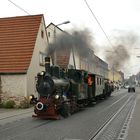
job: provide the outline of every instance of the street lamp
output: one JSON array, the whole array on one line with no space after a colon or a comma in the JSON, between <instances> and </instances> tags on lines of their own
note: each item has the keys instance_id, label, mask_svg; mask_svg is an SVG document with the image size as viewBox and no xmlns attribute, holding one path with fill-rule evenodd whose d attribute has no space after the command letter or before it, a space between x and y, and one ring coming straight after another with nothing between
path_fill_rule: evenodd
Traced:
<instances>
[{"instance_id":1,"label":"street lamp","mask_svg":"<svg viewBox=\"0 0 140 140\"><path fill-rule=\"evenodd\" d=\"M66 24L70 23L70 21L65 21L61 23L54 26L54 39L55 43L54 43L56 46L56 27ZM54 65L57 65L56 54L56 49L54 52Z\"/></svg>"},{"instance_id":2,"label":"street lamp","mask_svg":"<svg viewBox=\"0 0 140 140\"><path fill-rule=\"evenodd\" d=\"M64 22L63 22L59 24L55 25L57 26L60 26L61 25L70 23L70 21L66 21Z\"/></svg>"},{"instance_id":3,"label":"street lamp","mask_svg":"<svg viewBox=\"0 0 140 140\"><path fill-rule=\"evenodd\" d=\"M113 51L107 50L105 52L113 53Z\"/></svg>"}]
</instances>

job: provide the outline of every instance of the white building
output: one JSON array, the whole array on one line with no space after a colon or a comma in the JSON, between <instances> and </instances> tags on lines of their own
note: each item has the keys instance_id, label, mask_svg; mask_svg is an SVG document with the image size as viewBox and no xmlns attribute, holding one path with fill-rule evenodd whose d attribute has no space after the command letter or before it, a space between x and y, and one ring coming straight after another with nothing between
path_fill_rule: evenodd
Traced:
<instances>
[{"instance_id":1,"label":"white building","mask_svg":"<svg viewBox=\"0 0 140 140\"><path fill-rule=\"evenodd\" d=\"M28 99L29 95L33 94L37 95L35 85L35 77L39 71L40 71L44 70L43 61L44 56L46 53L47 43L48 45L45 27L45 24L43 15L32 15L30 16L11 17L7 18L0 18L0 99L1 101L10 100L15 100L20 105L20 101Z\"/></svg>"},{"instance_id":2,"label":"white building","mask_svg":"<svg viewBox=\"0 0 140 140\"><path fill-rule=\"evenodd\" d=\"M89 53L90 57L92 57L92 59L85 58L79 55L79 54L75 48L76 48L76 45L73 49L72 44L68 43L64 44L66 45L70 45L65 47L59 50L58 48L56 52L57 53L53 53L52 58L52 63L53 61L55 65L56 64L64 68L73 68L86 70L92 73L93 73L104 76L104 77L108 78L108 64L95 55L93 51L89 49L90 50L85 52L85 53ZM48 41L51 47L55 47L56 46L51 46L51 43L56 42L59 37L60 33L62 36L63 34L65 35L64 38L65 40L66 39L65 36L69 36L69 39L71 35L66 32L62 30L57 26L52 23L50 23L46 28L47 33ZM61 37L62 41L60 44L64 45L63 43L67 42L62 40L64 39ZM55 44L56 43L52 44L55 45ZM88 50L88 49L89 48L85 49ZM62 46L57 46L60 47ZM54 50L53 52L55 52ZM69 48L71 49L68 49Z\"/></svg>"}]
</instances>

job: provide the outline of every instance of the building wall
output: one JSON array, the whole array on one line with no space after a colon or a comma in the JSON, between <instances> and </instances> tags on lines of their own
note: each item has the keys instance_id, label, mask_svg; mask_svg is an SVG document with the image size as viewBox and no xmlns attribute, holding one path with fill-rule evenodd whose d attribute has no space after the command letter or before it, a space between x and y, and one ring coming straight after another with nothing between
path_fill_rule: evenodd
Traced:
<instances>
[{"instance_id":1,"label":"building wall","mask_svg":"<svg viewBox=\"0 0 140 140\"><path fill-rule=\"evenodd\" d=\"M35 94L33 95L38 96L38 93L36 91L36 86L35 88L36 83L35 78L38 72L44 71L45 70L44 65L44 59L46 55L46 51L48 43L47 40L46 32L45 28L44 19L42 19L39 29L35 45L32 57L29 68L27 72L27 95L26 95L27 97L31 95L31 94ZM42 38L41 34L42 30L44 34L44 37Z\"/></svg>"},{"instance_id":2,"label":"building wall","mask_svg":"<svg viewBox=\"0 0 140 140\"><path fill-rule=\"evenodd\" d=\"M59 35L60 34L65 33L54 25L52 23L46 30L49 41L49 43L51 43L55 41Z\"/></svg>"},{"instance_id":3,"label":"building wall","mask_svg":"<svg viewBox=\"0 0 140 140\"><path fill-rule=\"evenodd\" d=\"M21 75L2 75L0 76L1 80L1 100L4 101L10 100L14 100L18 102L21 98L26 96L27 92L27 79L26 74L21 74L23 75L19 74Z\"/></svg>"},{"instance_id":4,"label":"building wall","mask_svg":"<svg viewBox=\"0 0 140 140\"><path fill-rule=\"evenodd\" d=\"M108 64L102 60L93 53L92 56L93 59L89 59L89 60L85 58L80 58L80 69L83 69L88 71L92 73L100 75L106 78L108 78Z\"/></svg>"},{"instance_id":5,"label":"building wall","mask_svg":"<svg viewBox=\"0 0 140 140\"><path fill-rule=\"evenodd\" d=\"M74 65L73 54L74 53L76 68L79 69L80 69L80 62L78 53L76 53L76 52L73 48L73 53L72 51L72 50L65 50L65 48L62 52L62 49L60 54L59 50L56 51L52 57L52 59L56 59L57 60L52 60L54 63L55 65L55 63L60 66L64 68L68 67L69 68L74 68ZM65 34L68 35L68 34L59 28L52 24L50 24L47 28L46 30L48 35L49 42L50 44L56 41L58 36L61 34ZM71 46L70 46L66 48L71 48ZM63 58L63 62L62 60ZM65 62L64 60L65 58Z\"/></svg>"},{"instance_id":6,"label":"building wall","mask_svg":"<svg viewBox=\"0 0 140 140\"><path fill-rule=\"evenodd\" d=\"M67 60L69 58L68 68L75 68L74 63L75 60L76 69L81 69L89 71L89 72L97 74L106 77L104 78L108 78L108 64L95 55L93 51L89 49L89 52L90 54L93 58L93 60L81 57L79 55L75 48L72 49L74 50L71 49L70 54L70 58L68 54L67 56ZM46 30L48 35L49 43L53 43L51 42L56 41L58 36L63 33L65 34L67 33L61 30L61 29L56 27L55 25L51 24L47 27L47 29ZM61 57L59 56L60 59L62 59L62 55L64 56L63 58L66 58L64 54L63 53L67 52L65 51L63 52L62 53ZM64 61L59 61L64 63L66 62ZM54 56L52 57L57 58L58 61L58 57L54 57ZM69 48L71 48L73 47L69 46ZM56 53L58 54L58 50ZM61 66L60 63L59 65ZM55 56L57 56L56 54ZM73 56L74 54L74 58Z\"/></svg>"},{"instance_id":7,"label":"building wall","mask_svg":"<svg viewBox=\"0 0 140 140\"><path fill-rule=\"evenodd\" d=\"M0 75L0 101L14 100L15 101L17 106L21 104L22 101L28 100L29 95L33 94L37 96L38 96L37 92L35 92L36 90L35 86L36 82L35 83L35 78L38 72L43 71L45 70L44 65L43 59L46 55L47 42L47 38L46 33L44 20L43 17L38 31L38 32L33 53L29 67L26 74L12 74Z\"/></svg>"},{"instance_id":8,"label":"building wall","mask_svg":"<svg viewBox=\"0 0 140 140\"><path fill-rule=\"evenodd\" d=\"M74 49L73 51L71 50L70 54L69 63L68 67L70 68L74 68L74 70L76 65L76 69L80 69L80 59L78 54ZM74 64L74 60L75 62L75 67ZM74 57L73 58L73 56L74 56Z\"/></svg>"},{"instance_id":9,"label":"building wall","mask_svg":"<svg viewBox=\"0 0 140 140\"><path fill-rule=\"evenodd\" d=\"M113 72L113 70L109 70L109 79L112 81L117 81L115 82L122 81L123 81L123 79L121 75L118 71L114 70Z\"/></svg>"},{"instance_id":10,"label":"building wall","mask_svg":"<svg viewBox=\"0 0 140 140\"><path fill-rule=\"evenodd\" d=\"M69 60L70 55L69 50L70 49L66 49L70 47L67 46L65 49L64 47L62 51L62 49L53 50L55 51L50 54L50 55L52 63L52 64L57 65L58 65L63 68L67 68L67 67ZM69 35L67 34L56 25L53 24L53 23L49 23L51 24L47 26L46 30L49 44L51 44L51 45L56 42L60 35L60 34L63 35ZM53 47L57 47L55 46L50 46Z\"/></svg>"}]
</instances>

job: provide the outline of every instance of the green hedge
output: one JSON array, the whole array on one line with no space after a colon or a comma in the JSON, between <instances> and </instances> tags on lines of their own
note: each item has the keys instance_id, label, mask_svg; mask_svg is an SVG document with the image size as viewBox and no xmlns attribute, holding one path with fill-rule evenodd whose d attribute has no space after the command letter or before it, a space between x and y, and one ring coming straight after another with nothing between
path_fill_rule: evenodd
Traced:
<instances>
[{"instance_id":1,"label":"green hedge","mask_svg":"<svg viewBox=\"0 0 140 140\"><path fill-rule=\"evenodd\" d=\"M4 101L6 102L2 103L2 107L7 108L14 108L15 104L15 101L11 100L7 100L9 101Z\"/></svg>"}]
</instances>

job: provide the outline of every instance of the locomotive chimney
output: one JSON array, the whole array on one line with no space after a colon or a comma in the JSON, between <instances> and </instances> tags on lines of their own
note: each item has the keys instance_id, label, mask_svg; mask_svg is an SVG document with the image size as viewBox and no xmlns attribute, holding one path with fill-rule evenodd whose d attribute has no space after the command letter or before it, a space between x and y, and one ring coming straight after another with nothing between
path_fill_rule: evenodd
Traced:
<instances>
[{"instance_id":1,"label":"locomotive chimney","mask_svg":"<svg viewBox=\"0 0 140 140\"><path fill-rule=\"evenodd\" d=\"M50 57L45 57L45 71L50 74Z\"/></svg>"}]
</instances>

